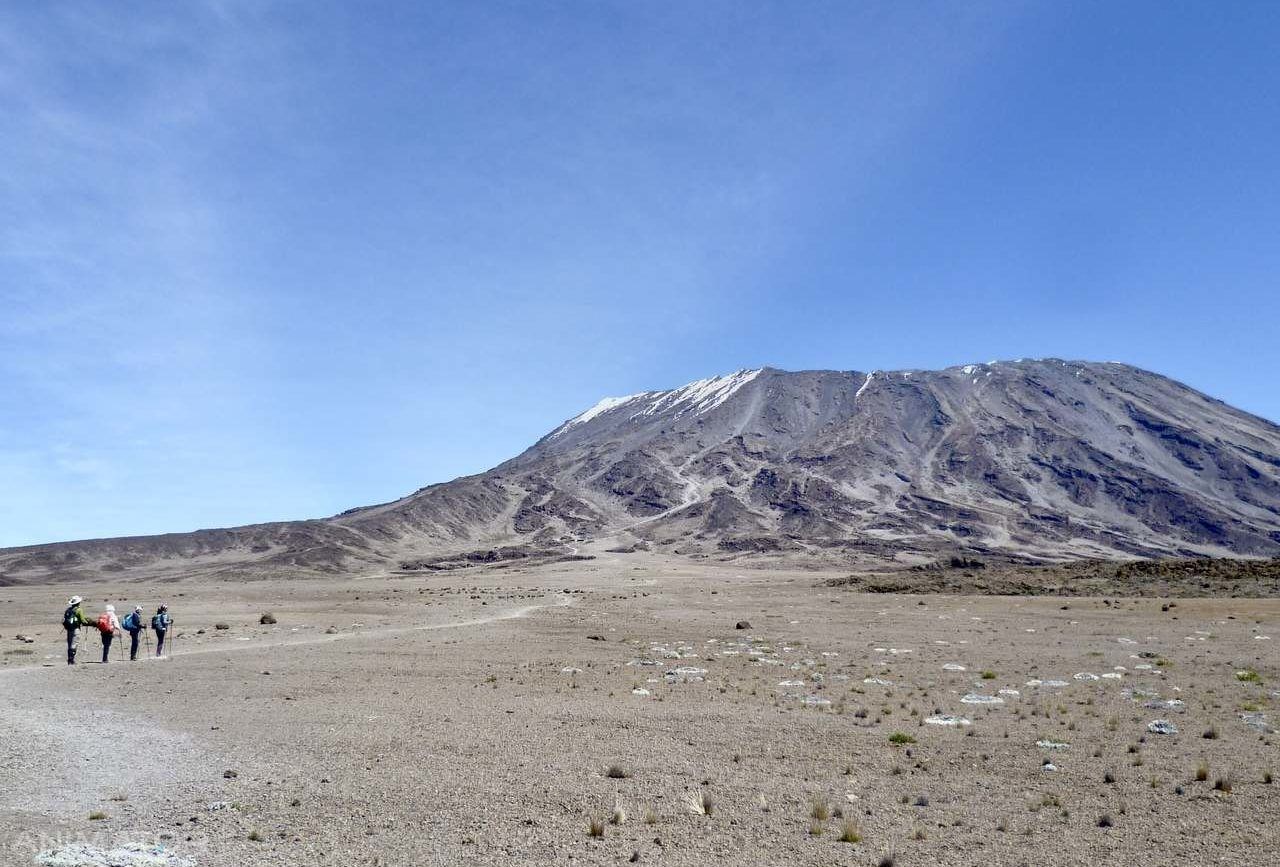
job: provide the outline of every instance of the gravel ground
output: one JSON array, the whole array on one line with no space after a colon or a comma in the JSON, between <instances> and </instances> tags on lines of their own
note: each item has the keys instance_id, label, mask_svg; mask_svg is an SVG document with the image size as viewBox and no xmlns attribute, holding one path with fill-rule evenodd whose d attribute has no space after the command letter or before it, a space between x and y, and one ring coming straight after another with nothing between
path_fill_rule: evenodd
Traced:
<instances>
[{"instance_id":1,"label":"gravel ground","mask_svg":"<svg viewBox=\"0 0 1280 867\"><path fill-rule=\"evenodd\" d=\"M65 843L158 845L199 865L650 864L875 864L892 852L899 865L1124 863L1133 865L1269 863L1280 843L1280 785L1263 782L1270 769L1280 773L1280 746L1269 728L1280 720L1280 600L1146 599L868 595L822 585L823 573L747 571L625 555L539 568L337 580L130 584L0 590L0 863L19 865ZM58 620L68 594L83 592L93 614L106 602L171 605L181 636L170 659L65 666ZM1156 719L1173 723L1177 734L1150 733ZM98 656L96 637L81 658Z\"/></svg>"}]
</instances>

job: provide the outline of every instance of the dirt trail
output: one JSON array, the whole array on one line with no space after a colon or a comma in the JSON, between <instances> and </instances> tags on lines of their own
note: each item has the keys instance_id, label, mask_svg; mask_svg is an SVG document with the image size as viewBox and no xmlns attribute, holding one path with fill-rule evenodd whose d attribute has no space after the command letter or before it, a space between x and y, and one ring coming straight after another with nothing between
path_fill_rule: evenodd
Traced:
<instances>
[{"instance_id":1,"label":"dirt trail","mask_svg":"<svg viewBox=\"0 0 1280 867\"><path fill-rule=\"evenodd\" d=\"M528 605L491 615L450 622L421 624L396 627L379 627L315 636L286 638L263 641L239 641L211 646L201 646L188 649L180 644L181 633L170 639L167 650L180 658L196 655L268 648L315 645L348 640L376 638L427 631L463 628L522 618L536 611L549 608L569 607L575 604L569 596L561 596L553 603L543 603ZM61 669L65 663L61 661L55 664L42 663L23 666L13 666L0 669L0 679L7 675L46 669ZM137 661L169 661L171 656L159 657L145 656ZM81 641L81 656L86 656L86 650L96 650L96 646ZM127 638L120 638L121 642L127 642Z\"/></svg>"},{"instance_id":2,"label":"dirt trail","mask_svg":"<svg viewBox=\"0 0 1280 867\"><path fill-rule=\"evenodd\" d=\"M147 718L145 701L134 712L108 708L90 701L68 689L52 689L40 672L65 672L64 664L14 667L0 673L0 719L0 791L7 793L0 810L48 816L79 816L116 794L128 795L131 801L147 793L173 792L173 787L215 777L221 759L191 735L166 730ZM553 602L528 605L485 616L450 622L373 629L292 639L238 642L178 651L177 661L191 656L258 649L301 647L357 639L373 639L411 633L472 627L521 618L541 609L573 606L573 600L562 595ZM182 756L182 761L157 761L157 757Z\"/></svg>"}]
</instances>

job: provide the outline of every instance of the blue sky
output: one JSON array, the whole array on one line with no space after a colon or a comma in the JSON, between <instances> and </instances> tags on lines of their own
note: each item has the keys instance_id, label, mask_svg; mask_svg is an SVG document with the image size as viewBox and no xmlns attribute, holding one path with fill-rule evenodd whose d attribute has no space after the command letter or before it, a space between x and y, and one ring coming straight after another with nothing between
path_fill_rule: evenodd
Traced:
<instances>
[{"instance_id":1,"label":"blue sky","mask_svg":"<svg viewBox=\"0 0 1280 867\"><path fill-rule=\"evenodd\" d=\"M894 369L1038 355L1125 361L1162 372L1270 419L1279 419L1280 96L1275 69L1280 3L320 2L46 2L0 6L0 546L321 516L495 465L604 395L660 388L743 367Z\"/></svg>"}]
</instances>

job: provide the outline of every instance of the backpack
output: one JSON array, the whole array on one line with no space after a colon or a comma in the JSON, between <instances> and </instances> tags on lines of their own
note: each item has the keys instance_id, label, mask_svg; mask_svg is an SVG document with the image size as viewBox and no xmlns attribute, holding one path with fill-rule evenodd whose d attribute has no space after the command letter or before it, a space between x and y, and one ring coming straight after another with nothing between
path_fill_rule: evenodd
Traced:
<instances>
[{"instance_id":1,"label":"backpack","mask_svg":"<svg viewBox=\"0 0 1280 867\"><path fill-rule=\"evenodd\" d=\"M151 617L151 628L156 631L164 631L168 628L167 615L161 613L157 613Z\"/></svg>"},{"instance_id":2,"label":"backpack","mask_svg":"<svg viewBox=\"0 0 1280 867\"><path fill-rule=\"evenodd\" d=\"M122 623L122 628L131 633L140 630L142 627L140 614L136 611L129 614Z\"/></svg>"},{"instance_id":3,"label":"backpack","mask_svg":"<svg viewBox=\"0 0 1280 867\"><path fill-rule=\"evenodd\" d=\"M62 622L64 628L69 629L75 628L80 624L76 615L76 606L70 606L65 610Z\"/></svg>"},{"instance_id":4,"label":"backpack","mask_svg":"<svg viewBox=\"0 0 1280 867\"><path fill-rule=\"evenodd\" d=\"M97 627L101 633L105 634L113 632L110 614L105 612L100 615L97 621Z\"/></svg>"}]
</instances>

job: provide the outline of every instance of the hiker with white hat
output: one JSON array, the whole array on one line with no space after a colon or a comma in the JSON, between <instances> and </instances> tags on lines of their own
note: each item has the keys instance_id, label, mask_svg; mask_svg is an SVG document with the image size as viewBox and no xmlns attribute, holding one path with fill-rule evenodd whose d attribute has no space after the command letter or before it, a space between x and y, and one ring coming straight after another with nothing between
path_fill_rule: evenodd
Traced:
<instances>
[{"instance_id":1,"label":"hiker with white hat","mask_svg":"<svg viewBox=\"0 0 1280 867\"><path fill-rule=\"evenodd\" d=\"M68 600L68 606L64 612L63 623L67 636L67 661L70 666L75 664L78 645L79 629L83 626L91 625L92 621L84 614L80 607L83 600L81 596L75 595Z\"/></svg>"},{"instance_id":2,"label":"hiker with white hat","mask_svg":"<svg viewBox=\"0 0 1280 867\"><path fill-rule=\"evenodd\" d=\"M143 609L141 605L135 605L134 609L121 623L122 628L129 633L131 638L130 655L130 661L136 661L140 637L145 631L145 625L143 621Z\"/></svg>"},{"instance_id":3,"label":"hiker with white hat","mask_svg":"<svg viewBox=\"0 0 1280 867\"><path fill-rule=\"evenodd\" d=\"M109 663L109 656L111 645L116 633L121 630L121 624L116 614L114 605L108 604L104 612L99 616L97 623L102 643L102 664Z\"/></svg>"}]
</instances>

